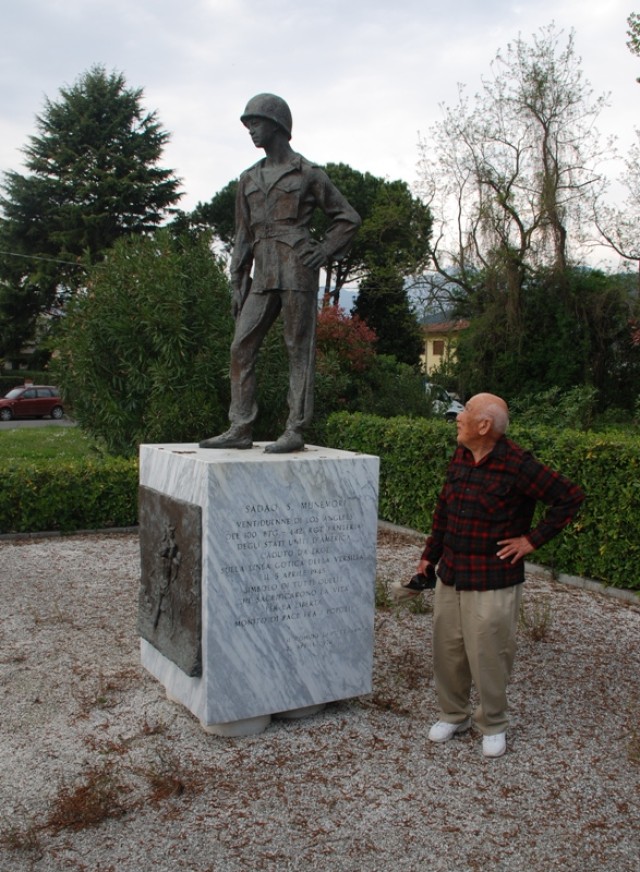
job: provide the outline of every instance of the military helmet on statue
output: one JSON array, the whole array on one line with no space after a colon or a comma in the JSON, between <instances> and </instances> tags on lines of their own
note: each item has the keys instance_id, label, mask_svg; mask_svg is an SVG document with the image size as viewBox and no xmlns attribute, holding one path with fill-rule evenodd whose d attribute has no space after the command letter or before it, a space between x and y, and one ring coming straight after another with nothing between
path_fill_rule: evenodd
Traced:
<instances>
[{"instance_id":1,"label":"military helmet on statue","mask_svg":"<svg viewBox=\"0 0 640 872\"><path fill-rule=\"evenodd\" d=\"M255 96L249 100L241 117L241 121L246 124L247 120L251 117L258 117L270 119L276 123L285 130L289 139L291 139L292 125L292 116L288 105L282 98L270 93L264 93Z\"/></svg>"}]
</instances>

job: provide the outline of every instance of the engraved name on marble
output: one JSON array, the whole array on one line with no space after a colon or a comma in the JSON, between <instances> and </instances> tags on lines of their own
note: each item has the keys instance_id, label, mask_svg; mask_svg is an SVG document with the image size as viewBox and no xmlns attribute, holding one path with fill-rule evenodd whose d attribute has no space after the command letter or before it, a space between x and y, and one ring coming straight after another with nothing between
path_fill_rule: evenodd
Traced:
<instances>
[{"instance_id":1,"label":"engraved name on marble","mask_svg":"<svg viewBox=\"0 0 640 872\"><path fill-rule=\"evenodd\" d=\"M363 525L349 506L350 499L338 498L324 501L278 504L246 504L241 515L228 519L228 527L223 531L227 544L227 564L221 567L222 574L234 582L233 625L238 628L260 625L277 625L289 628L283 642L288 650L328 647L336 642L336 635L344 631L335 628L335 619L347 618L353 610L352 600L353 592L348 582L348 568L371 558L357 546ZM350 626L344 633L370 632L370 625ZM303 632L295 632L298 623L303 624ZM315 631L308 632L310 621Z\"/></svg>"}]
</instances>

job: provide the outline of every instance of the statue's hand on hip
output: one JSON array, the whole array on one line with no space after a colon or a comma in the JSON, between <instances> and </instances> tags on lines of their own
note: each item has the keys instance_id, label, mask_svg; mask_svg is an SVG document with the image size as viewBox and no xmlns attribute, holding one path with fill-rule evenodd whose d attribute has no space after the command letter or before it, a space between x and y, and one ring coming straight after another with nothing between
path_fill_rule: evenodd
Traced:
<instances>
[{"instance_id":1,"label":"statue's hand on hip","mask_svg":"<svg viewBox=\"0 0 640 872\"><path fill-rule=\"evenodd\" d=\"M314 240L308 240L297 250L304 265L313 269L318 269L328 262L329 257L322 245Z\"/></svg>"}]
</instances>

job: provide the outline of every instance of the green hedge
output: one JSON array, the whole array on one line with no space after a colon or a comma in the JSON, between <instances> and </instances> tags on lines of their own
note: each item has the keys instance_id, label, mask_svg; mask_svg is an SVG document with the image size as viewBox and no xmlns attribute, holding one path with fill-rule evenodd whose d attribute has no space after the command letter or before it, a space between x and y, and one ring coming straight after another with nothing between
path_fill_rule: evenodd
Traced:
<instances>
[{"instance_id":1,"label":"green hedge","mask_svg":"<svg viewBox=\"0 0 640 872\"><path fill-rule=\"evenodd\" d=\"M51 531L70 532L76 530L131 526L137 523L138 466L136 459L106 458L98 461L88 460L61 463L41 462L36 464L20 463L3 468L0 492L0 533Z\"/></svg>"},{"instance_id":2,"label":"green hedge","mask_svg":"<svg viewBox=\"0 0 640 872\"><path fill-rule=\"evenodd\" d=\"M582 486L588 497L574 523L530 558L559 572L596 579L617 587L640 590L640 438L624 434L602 434L531 426L520 427L513 425L508 435L544 462L557 469ZM425 532L429 530L433 508L443 480L446 467L455 446L455 429L441 421L403 418L385 419L364 415L341 414L330 416L327 427L327 442L333 447L375 454L381 458L379 515L385 520Z\"/></svg>"},{"instance_id":3,"label":"green hedge","mask_svg":"<svg viewBox=\"0 0 640 872\"><path fill-rule=\"evenodd\" d=\"M51 373L33 370L3 370L0 376L0 396L4 396L12 388L24 385L26 379L30 379L35 384L43 384L47 385L52 384L52 378ZM53 384L56 384L54 380Z\"/></svg>"},{"instance_id":4,"label":"green hedge","mask_svg":"<svg viewBox=\"0 0 640 872\"><path fill-rule=\"evenodd\" d=\"M384 418L369 415L338 413L329 417L327 428L327 444L332 447L378 455L381 459L379 505L379 516L388 521L422 531L428 530L435 502L442 485L445 471L455 445L455 428L451 425L434 419Z\"/></svg>"},{"instance_id":5,"label":"green hedge","mask_svg":"<svg viewBox=\"0 0 640 872\"><path fill-rule=\"evenodd\" d=\"M588 498L574 523L531 558L558 571L596 579L617 587L640 590L640 439L631 435L588 433L530 426L510 428L510 436L536 456L583 486ZM118 458L70 462L17 463L3 468L0 492L0 533L75 530L130 526L137 523L138 461ZM328 446L378 455L381 460L379 516L387 521L425 532L430 528L432 512L455 444L455 427L435 419L383 418L368 415L341 413L330 416L327 425Z\"/></svg>"}]
</instances>

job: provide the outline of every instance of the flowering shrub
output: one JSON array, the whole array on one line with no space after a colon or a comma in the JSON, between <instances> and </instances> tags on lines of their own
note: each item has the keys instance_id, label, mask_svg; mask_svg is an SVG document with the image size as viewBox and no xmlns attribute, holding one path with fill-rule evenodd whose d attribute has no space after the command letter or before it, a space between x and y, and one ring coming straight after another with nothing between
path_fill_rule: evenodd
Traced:
<instances>
[{"instance_id":1,"label":"flowering shrub","mask_svg":"<svg viewBox=\"0 0 640 872\"><path fill-rule=\"evenodd\" d=\"M329 358L337 361L340 366L352 372L364 372L372 365L375 355L376 334L365 322L356 315L348 315L342 308L334 306L326 306L318 312L317 334L318 367L322 369L323 358Z\"/></svg>"}]
</instances>

